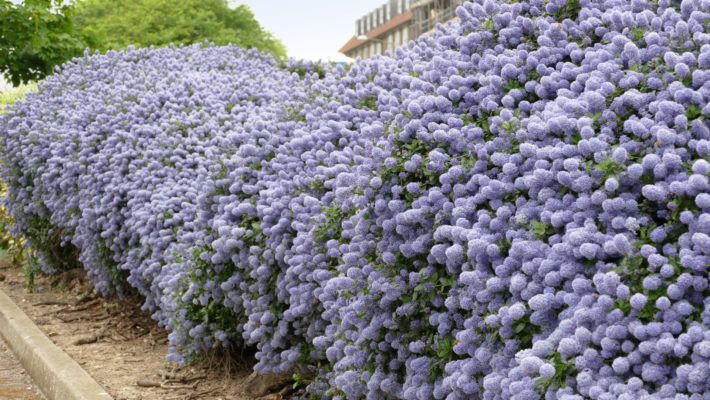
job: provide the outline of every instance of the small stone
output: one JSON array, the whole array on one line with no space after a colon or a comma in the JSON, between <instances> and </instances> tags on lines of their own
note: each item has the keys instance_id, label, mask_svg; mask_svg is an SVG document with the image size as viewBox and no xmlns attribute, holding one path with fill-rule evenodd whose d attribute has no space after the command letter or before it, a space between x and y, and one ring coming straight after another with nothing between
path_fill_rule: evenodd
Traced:
<instances>
[{"instance_id":1,"label":"small stone","mask_svg":"<svg viewBox=\"0 0 710 400\"><path fill-rule=\"evenodd\" d=\"M137 381L136 385L140 387L160 387L162 383L157 380L150 378L142 378Z\"/></svg>"}]
</instances>

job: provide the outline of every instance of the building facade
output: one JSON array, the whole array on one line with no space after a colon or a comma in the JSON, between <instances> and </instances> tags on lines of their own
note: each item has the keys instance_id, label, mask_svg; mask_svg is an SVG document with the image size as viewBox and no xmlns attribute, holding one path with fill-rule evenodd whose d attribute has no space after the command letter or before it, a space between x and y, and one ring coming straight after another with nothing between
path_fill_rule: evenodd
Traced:
<instances>
[{"instance_id":1,"label":"building facade","mask_svg":"<svg viewBox=\"0 0 710 400\"><path fill-rule=\"evenodd\" d=\"M338 51L352 58L367 58L377 54L383 54L390 52L417 37L434 29L438 23L444 23L455 18L455 9L465 0L389 0L389 1L357 20L355 24L355 35Z\"/></svg>"}]
</instances>

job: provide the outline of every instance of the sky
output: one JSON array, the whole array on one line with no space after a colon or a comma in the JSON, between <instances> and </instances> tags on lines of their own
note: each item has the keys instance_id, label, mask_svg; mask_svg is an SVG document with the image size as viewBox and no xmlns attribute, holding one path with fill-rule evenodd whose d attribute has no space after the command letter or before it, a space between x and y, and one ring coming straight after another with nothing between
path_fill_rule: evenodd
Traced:
<instances>
[{"instance_id":1,"label":"sky","mask_svg":"<svg viewBox=\"0 0 710 400\"><path fill-rule=\"evenodd\" d=\"M246 4L251 8L261 25L284 43L287 48L289 56L297 58L313 60L324 59L334 56L337 52L355 33L355 21L379 6L385 4L386 0L236 0L234 4Z\"/></svg>"}]
</instances>

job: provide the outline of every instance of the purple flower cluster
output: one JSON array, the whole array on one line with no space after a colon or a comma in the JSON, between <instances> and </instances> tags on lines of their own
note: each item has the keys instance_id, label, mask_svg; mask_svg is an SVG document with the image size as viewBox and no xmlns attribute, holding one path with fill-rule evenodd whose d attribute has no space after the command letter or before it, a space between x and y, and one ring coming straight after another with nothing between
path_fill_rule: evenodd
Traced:
<instances>
[{"instance_id":1,"label":"purple flower cluster","mask_svg":"<svg viewBox=\"0 0 710 400\"><path fill-rule=\"evenodd\" d=\"M457 9L457 20L397 50L393 56L359 61L347 70L299 63L280 66L258 53L210 46L139 50L85 57L71 62L0 120L3 137L3 176L9 187L9 207L21 230L42 253L46 271L62 268L60 256L74 252L104 293L128 285L146 297L145 307L170 331L171 359L184 362L216 346L256 345L258 372L313 371L316 377L307 390L320 399L710 399L710 32L710 0L548 0L510 1L476 0Z\"/></svg>"}]
</instances>

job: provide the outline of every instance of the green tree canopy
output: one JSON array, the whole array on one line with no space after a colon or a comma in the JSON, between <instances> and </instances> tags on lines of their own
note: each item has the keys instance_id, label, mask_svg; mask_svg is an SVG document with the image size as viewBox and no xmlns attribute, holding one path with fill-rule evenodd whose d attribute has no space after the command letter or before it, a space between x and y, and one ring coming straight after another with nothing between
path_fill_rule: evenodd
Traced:
<instances>
[{"instance_id":1,"label":"green tree canopy","mask_svg":"<svg viewBox=\"0 0 710 400\"><path fill-rule=\"evenodd\" d=\"M76 37L71 17L71 7L67 5L61 0L27 0L19 4L4 0L0 0L0 73L15 85L41 79L52 72L54 67L81 53L85 45Z\"/></svg>"},{"instance_id":2,"label":"green tree canopy","mask_svg":"<svg viewBox=\"0 0 710 400\"><path fill-rule=\"evenodd\" d=\"M244 4L231 9L225 0L79 0L76 3L76 26L91 48L103 51L111 49L122 49L132 44L141 47L153 45L160 46L171 44L188 44L208 40L220 45L231 43L247 48L256 48L279 57L286 56L285 47L259 24L251 10Z\"/></svg>"}]
</instances>

